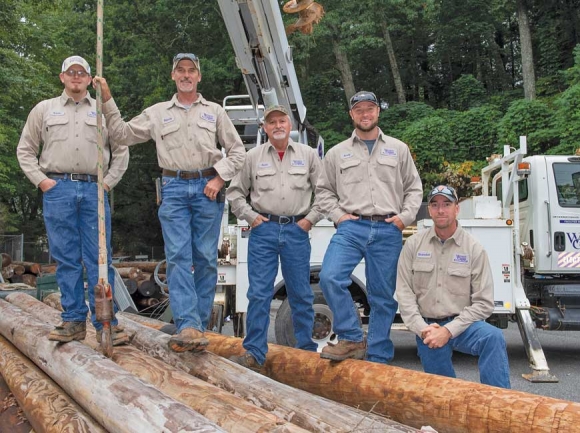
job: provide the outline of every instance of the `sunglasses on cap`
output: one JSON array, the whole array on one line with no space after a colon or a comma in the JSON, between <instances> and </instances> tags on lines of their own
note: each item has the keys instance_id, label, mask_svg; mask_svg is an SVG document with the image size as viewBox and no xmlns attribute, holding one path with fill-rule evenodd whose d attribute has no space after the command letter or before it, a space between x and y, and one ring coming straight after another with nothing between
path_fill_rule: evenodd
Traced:
<instances>
[{"instance_id":1,"label":"sunglasses on cap","mask_svg":"<svg viewBox=\"0 0 580 433\"><path fill-rule=\"evenodd\" d=\"M351 111L354 107L354 106L361 102L370 102L378 106L379 106L379 103L377 98L375 94L371 92L361 91L352 96L349 103Z\"/></svg>"},{"instance_id":2,"label":"sunglasses on cap","mask_svg":"<svg viewBox=\"0 0 580 433\"><path fill-rule=\"evenodd\" d=\"M439 185L432 189L428 196L427 201L430 202L436 196L440 195L445 197L452 201L457 202L458 198L456 191L453 187L445 185Z\"/></svg>"},{"instance_id":3,"label":"sunglasses on cap","mask_svg":"<svg viewBox=\"0 0 580 433\"><path fill-rule=\"evenodd\" d=\"M198 62L199 60L197 56L195 54L191 53L178 53L178 54L174 56L173 61L174 63L184 59L189 59L193 61L194 62Z\"/></svg>"}]
</instances>

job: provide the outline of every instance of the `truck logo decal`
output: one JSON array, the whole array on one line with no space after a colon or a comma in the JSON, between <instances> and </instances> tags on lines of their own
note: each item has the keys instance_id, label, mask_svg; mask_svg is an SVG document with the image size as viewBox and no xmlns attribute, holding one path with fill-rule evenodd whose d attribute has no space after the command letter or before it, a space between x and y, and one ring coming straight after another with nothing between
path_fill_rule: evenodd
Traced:
<instances>
[{"instance_id":1,"label":"truck logo decal","mask_svg":"<svg viewBox=\"0 0 580 433\"><path fill-rule=\"evenodd\" d=\"M576 252L561 252L558 256L558 267L563 268L580 268L580 253Z\"/></svg>"},{"instance_id":2,"label":"truck logo decal","mask_svg":"<svg viewBox=\"0 0 580 433\"><path fill-rule=\"evenodd\" d=\"M580 238L579 234L575 233L571 233L567 232L566 234L569 240L569 241L574 249L580 249Z\"/></svg>"},{"instance_id":3,"label":"truck logo decal","mask_svg":"<svg viewBox=\"0 0 580 433\"><path fill-rule=\"evenodd\" d=\"M425 251L420 251L418 252L417 253L417 258L431 258L432 255L431 252Z\"/></svg>"},{"instance_id":4,"label":"truck logo decal","mask_svg":"<svg viewBox=\"0 0 580 433\"><path fill-rule=\"evenodd\" d=\"M469 262L469 256L465 254L462 254L456 253L454 256L452 261L455 263L468 264Z\"/></svg>"}]
</instances>

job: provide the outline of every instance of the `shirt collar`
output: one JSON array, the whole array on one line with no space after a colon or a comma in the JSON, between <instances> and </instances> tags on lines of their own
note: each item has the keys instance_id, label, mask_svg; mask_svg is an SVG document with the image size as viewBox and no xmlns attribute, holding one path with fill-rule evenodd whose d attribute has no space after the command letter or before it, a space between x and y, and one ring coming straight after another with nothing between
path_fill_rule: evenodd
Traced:
<instances>
[{"instance_id":1,"label":"shirt collar","mask_svg":"<svg viewBox=\"0 0 580 433\"><path fill-rule=\"evenodd\" d=\"M453 235L445 241L453 240L457 246L461 246L463 238L464 231L458 220L457 224L457 228ZM428 236L431 242L441 243L440 239L437 235L435 231L435 226L431 226Z\"/></svg>"},{"instance_id":2,"label":"shirt collar","mask_svg":"<svg viewBox=\"0 0 580 433\"><path fill-rule=\"evenodd\" d=\"M76 104L73 98L69 96L66 92L64 89L60 97L60 99L62 104L65 105L68 103ZM91 94L87 91L85 96L78 102L81 103L88 103L90 106L93 99L90 95Z\"/></svg>"},{"instance_id":3,"label":"shirt collar","mask_svg":"<svg viewBox=\"0 0 580 433\"><path fill-rule=\"evenodd\" d=\"M170 101L170 108L174 106L181 107L179 108L184 108L184 105L179 102L178 100L177 93L175 93ZM199 103L200 104L208 106L207 100L203 97L201 93L198 93L198 97L196 101L191 105L192 107Z\"/></svg>"}]
</instances>

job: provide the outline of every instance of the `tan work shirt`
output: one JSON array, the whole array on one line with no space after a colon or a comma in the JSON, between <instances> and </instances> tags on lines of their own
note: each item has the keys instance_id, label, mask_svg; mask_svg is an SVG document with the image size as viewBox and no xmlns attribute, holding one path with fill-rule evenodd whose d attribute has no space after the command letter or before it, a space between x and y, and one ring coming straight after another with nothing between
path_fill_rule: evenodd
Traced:
<instances>
[{"instance_id":1,"label":"tan work shirt","mask_svg":"<svg viewBox=\"0 0 580 433\"><path fill-rule=\"evenodd\" d=\"M176 93L171 100L153 105L128 122L124 122L113 99L103 104L103 110L112 139L127 146L145 142L151 139L155 141L159 166L164 169L190 171L214 167L222 179L229 180L242 168L246 153L242 142L234 126L223 108L219 105L205 100L201 94L188 110L180 103ZM219 145L225 150L228 157L224 158Z\"/></svg>"},{"instance_id":2,"label":"tan work shirt","mask_svg":"<svg viewBox=\"0 0 580 433\"><path fill-rule=\"evenodd\" d=\"M306 145L294 142L290 139L282 160L274 146L269 141L262 145L249 150L243 169L232 181L227 191L227 198L235 215L239 218L245 220L251 225L259 213L289 216L306 215L306 219L315 225L324 216L315 209L311 208L312 194L321 170L321 163L316 151ZM250 194L251 204L248 204L246 198Z\"/></svg>"},{"instance_id":3,"label":"tan work shirt","mask_svg":"<svg viewBox=\"0 0 580 433\"><path fill-rule=\"evenodd\" d=\"M370 156L366 144L357 136L355 131L349 139L338 144L329 151L323 161L323 170L316 188L317 205L335 224L344 214L376 215L397 214L406 226L413 222L422 200L422 184L408 147L405 143L384 134L379 129L379 135Z\"/></svg>"},{"instance_id":4,"label":"tan work shirt","mask_svg":"<svg viewBox=\"0 0 580 433\"><path fill-rule=\"evenodd\" d=\"M487 319L494 311L494 286L488 256L481 244L458 224L457 229L451 238L442 243L436 234L434 228L422 231L412 236L406 241L399 258L396 291L400 312L404 322L411 331L420 336L423 329L428 326L423 318L441 318L459 315L445 326L453 337L457 337L474 322Z\"/></svg>"},{"instance_id":5,"label":"tan work shirt","mask_svg":"<svg viewBox=\"0 0 580 433\"><path fill-rule=\"evenodd\" d=\"M88 94L77 104L64 90L61 96L40 102L30 112L17 147L17 156L22 170L36 187L47 178L46 173L76 173L97 175L97 162L98 158L96 101ZM103 124L105 141L104 148L104 183L112 188L119 182L128 165L129 153L127 148L119 146L113 141L109 142L104 121ZM42 144L42 150L39 159L37 155Z\"/></svg>"}]
</instances>

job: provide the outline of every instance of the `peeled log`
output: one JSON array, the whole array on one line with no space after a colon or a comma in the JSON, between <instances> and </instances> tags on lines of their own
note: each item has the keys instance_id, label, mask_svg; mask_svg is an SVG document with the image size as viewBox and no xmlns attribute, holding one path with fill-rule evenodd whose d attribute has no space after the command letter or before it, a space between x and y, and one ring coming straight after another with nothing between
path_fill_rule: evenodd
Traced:
<instances>
[{"instance_id":1,"label":"peeled log","mask_svg":"<svg viewBox=\"0 0 580 433\"><path fill-rule=\"evenodd\" d=\"M45 374L4 338L0 336L0 370L7 383L30 423L37 433L60 433L73 431L77 433L108 433L97 423L49 377Z\"/></svg>"},{"instance_id":2,"label":"peeled log","mask_svg":"<svg viewBox=\"0 0 580 433\"><path fill-rule=\"evenodd\" d=\"M147 328L125 317L141 319L138 315L122 313L116 316L126 329L135 334L130 343L152 356L217 386L227 390L308 430L316 432L328 431L337 432L355 431L360 432L372 431L391 432L416 432L417 430L382 417L333 402L292 388L255 373L228 360L207 352L196 354L189 352L178 354L168 350L167 343L170 336L154 329ZM205 332L211 339L215 334ZM146 322L152 319L141 318ZM317 380L315 375L310 380Z\"/></svg>"},{"instance_id":3,"label":"peeled log","mask_svg":"<svg viewBox=\"0 0 580 433\"><path fill-rule=\"evenodd\" d=\"M117 268L117 270L122 278L126 278L134 280L136 280L140 278L143 272L139 269L134 267L123 267L121 268Z\"/></svg>"},{"instance_id":4,"label":"peeled log","mask_svg":"<svg viewBox=\"0 0 580 433\"><path fill-rule=\"evenodd\" d=\"M79 342L60 344L46 339L53 326L43 323L29 314L0 299L0 333L9 340L22 352L54 380L105 428L111 432L129 432L140 433L152 431L174 433L223 431L216 425L184 405L179 403L152 387L145 384L107 358Z\"/></svg>"},{"instance_id":5,"label":"peeled log","mask_svg":"<svg viewBox=\"0 0 580 433\"><path fill-rule=\"evenodd\" d=\"M155 269L159 262L142 262L136 261L134 262L125 262L113 263L113 266L117 268L126 267L134 267L139 269L144 272L153 273ZM165 273L166 269L166 263L163 263L160 267L160 272Z\"/></svg>"},{"instance_id":6,"label":"peeled log","mask_svg":"<svg viewBox=\"0 0 580 433\"><path fill-rule=\"evenodd\" d=\"M576 432L580 423L580 404L572 402L489 386L365 361L348 360L336 363L321 359L318 354L294 349L269 343L269 351L263 373L280 382L337 401L387 416L399 422L418 427L429 425L442 432L508 432L518 433L541 432L552 433L557 425L557 432ZM243 352L242 340L211 333L205 333L210 340L209 351L227 357ZM153 319L146 319L143 323L164 323Z\"/></svg>"}]
</instances>

